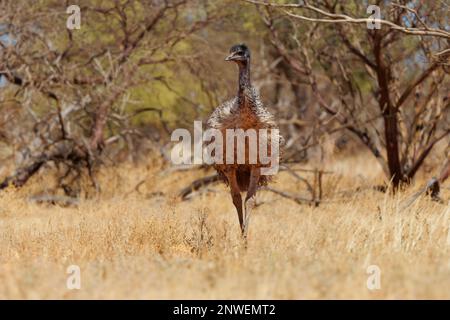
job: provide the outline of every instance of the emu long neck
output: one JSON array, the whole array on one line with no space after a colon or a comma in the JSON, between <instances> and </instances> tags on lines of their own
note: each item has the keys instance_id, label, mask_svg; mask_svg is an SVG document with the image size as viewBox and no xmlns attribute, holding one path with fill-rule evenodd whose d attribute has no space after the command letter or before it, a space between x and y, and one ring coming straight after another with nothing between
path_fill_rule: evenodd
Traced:
<instances>
[{"instance_id":1,"label":"emu long neck","mask_svg":"<svg viewBox=\"0 0 450 320\"><path fill-rule=\"evenodd\" d=\"M250 86L250 62L248 61L242 64L239 64L239 89L238 93L240 97L244 94L244 90Z\"/></svg>"}]
</instances>

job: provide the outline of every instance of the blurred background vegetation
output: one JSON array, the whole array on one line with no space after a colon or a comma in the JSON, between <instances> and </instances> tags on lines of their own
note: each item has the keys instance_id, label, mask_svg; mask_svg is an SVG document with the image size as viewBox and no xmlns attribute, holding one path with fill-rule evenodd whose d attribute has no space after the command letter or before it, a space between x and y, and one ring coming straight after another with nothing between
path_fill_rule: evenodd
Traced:
<instances>
[{"instance_id":1,"label":"blurred background vegetation","mask_svg":"<svg viewBox=\"0 0 450 320\"><path fill-rule=\"evenodd\" d=\"M448 166L450 115L449 75L450 37L448 1L374 1L381 9L381 18L399 27L383 24L379 30L368 29L366 23L351 23L319 20L339 20L343 17L368 18L367 1L271 1L275 6L267 6L268 1L146 0L87 0L71 1L41 0L37 1L1 0L0 8L0 188L10 185L22 186L35 174L57 173L57 188L74 197L81 191L80 177L90 177L94 189L101 190L95 179L95 172L103 166L113 166L125 161L142 162L154 157L162 159L170 166L170 132L177 127L193 130L193 120L205 120L215 107L235 94L238 85L235 66L223 61L232 44L245 42L252 50L252 84L259 89L265 103L276 116L286 142L284 164L310 161L320 170L324 170L328 159L337 157L339 153L350 156L360 152L377 159L385 174L385 181L397 185L410 183L417 173L424 168L426 176L438 175L445 180L443 173ZM81 29L67 29L67 7L74 4L81 8Z\"/></svg>"}]
</instances>

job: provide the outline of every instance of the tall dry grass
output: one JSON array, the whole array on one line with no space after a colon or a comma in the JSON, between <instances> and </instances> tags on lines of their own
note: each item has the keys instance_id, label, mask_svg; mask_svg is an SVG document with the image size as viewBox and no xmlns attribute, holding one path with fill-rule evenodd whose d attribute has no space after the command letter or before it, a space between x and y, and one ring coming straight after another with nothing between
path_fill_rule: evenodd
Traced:
<instances>
[{"instance_id":1,"label":"tall dry grass","mask_svg":"<svg viewBox=\"0 0 450 320\"><path fill-rule=\"evenodd\" d=\"M440 204L422 197L405 210L401 205L421 185L421 180L411 188L394 196L363 188L367 185L381 182L382 178L376 163L349 158L328 165L335 173L326 177L324 183L325 202L317 208L294 203L267 192L258 194L259 205L252 216L247 250L242 244L235 211L225 186L217 186L185 203L175 199L174 192L202 173L198 172L166 172L156 164L135 168L131 165L105 170L100 177L103 193L101 197L82 201L77 207L62 207L29 202L29 195L51 185L49 177L37 177L26 187L20 190L10 189L0 194L0 298L50 299L106 298L169 299L221 298L246 299L360 298L364 299L421 298L450 298L450 210L448 204ZM381 289L371 291L366 287L368 265L377 265L381 271ZM74 264L81 269L81 290L68 290L66 268ZM276 183L276 188L302 191L303 185L281 172ZM449 200L449 192L445 188L443 197ZM138 193L135 189L136 184L142 181ZM354 191L359 186L362 191Z\"/></svg>"}]
</instances>

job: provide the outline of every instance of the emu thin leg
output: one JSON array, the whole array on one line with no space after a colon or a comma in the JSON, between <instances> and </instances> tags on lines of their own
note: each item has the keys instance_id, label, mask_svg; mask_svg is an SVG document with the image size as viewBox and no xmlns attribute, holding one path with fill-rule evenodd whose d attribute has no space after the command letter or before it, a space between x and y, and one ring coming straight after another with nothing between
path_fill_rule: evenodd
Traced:
<instances>
[{"instance_id":1,"label":"emu thin leg","mask_svg":"<svg viewBox=\"0 0 450 320\"><path fill-rule=\"evenodd\" d=\"M249 224L250 216L252 210L255 205L255 200L258 184L260 177L260 168L252 168L251 171L250 176L250 180L244 206L245 206L245 213L244 228L243 235L245 239L247 237Z\"/></svg>"},{"instance_id":2,"label":"emu thin leg","mask_svg":"<svg viewBox=\"0 0 450 320\"><path fill-rule=\"evenodd\" d=\"M244 231L243 210L242 205L242 201L241 192L237 182L236 174L236 170L229 170L231 171L227 174L227 178L229 182L231 195L232 197L233 203L237 211L241 230L242 234Z\"/></svg>"}]
</instances>

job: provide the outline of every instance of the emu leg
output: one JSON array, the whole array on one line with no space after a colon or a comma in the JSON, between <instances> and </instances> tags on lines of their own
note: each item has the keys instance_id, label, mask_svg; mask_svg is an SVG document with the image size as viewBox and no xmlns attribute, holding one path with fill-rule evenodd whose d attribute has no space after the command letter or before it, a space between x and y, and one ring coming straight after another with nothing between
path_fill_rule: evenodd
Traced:
<instances>
[{"instance_id":1,"label":"emu leg","mask_svg":"<svg viewBox=\"0 0 450 320\"><path fill-rule=\"evenodd\" d=\"M241 230L242 234L244 231L243 210L242 205L242 201L241 192L237 182L236 174L236 170L232 170L227 174L227 178L229 182L231 195L232 197L233 203L237 211Z\"/></svg>"},{"instance_id":2,"label":"emu leg","mask_svg":"<svg viewBox=\"0 0 450 320\"><path fill-rule=\"evenodd\" d=\"M252 210L255 205L256 197L256 193L260 176L260 168L252 168L251 171L250 176L250 180L248 190L246 196L244 205L245 207L245 213L244 228L243 235L245 239L247 237L249 224L250 216Z\"/></svg>"}]
</instances>

